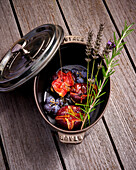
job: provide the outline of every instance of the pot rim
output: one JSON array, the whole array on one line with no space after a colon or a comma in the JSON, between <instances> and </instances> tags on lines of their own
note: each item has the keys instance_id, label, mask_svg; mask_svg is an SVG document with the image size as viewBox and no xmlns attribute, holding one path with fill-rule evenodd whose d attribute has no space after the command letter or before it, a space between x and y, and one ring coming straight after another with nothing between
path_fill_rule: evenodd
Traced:
<instances>
[{"instance_id":1,"label":"pot rim","mask_svg":"<svg viewBox=\"0 0 136 170\"><path fill-rule=\"evenodd\" d=\"M34 80L34 96L36 103L37 107L45 121L52 127L56 130L67 134L76 134L81 133L86 131L95 125L103 116L106 108L107 108L109 101L110 95L111 83L110 76L109 79L109 89L110 87L109 92L108 100L104 109L102 113L96 121L89 126L81 130L80 128L80 130L70 131L62 129L54 125L46 118L41 109L39 105L38 99L37 98L36 87L38 76L39 75L37 75ZM71 41L73 40L66 41L64 40L62 44L62 45L68 43L77 43L86 45L85 41ZM66 36L66 38L73 37L71 38L75 37L79 37L82 38L79 36Z\"/></svg>"}]
</instances>

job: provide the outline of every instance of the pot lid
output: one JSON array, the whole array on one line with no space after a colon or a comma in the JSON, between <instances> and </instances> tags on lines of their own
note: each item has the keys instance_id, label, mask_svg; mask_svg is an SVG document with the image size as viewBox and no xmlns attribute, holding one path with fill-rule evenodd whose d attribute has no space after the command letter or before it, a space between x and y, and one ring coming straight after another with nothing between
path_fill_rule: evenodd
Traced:
<instances>
[{"instance_id":1,"label":"pot lid","mask_svg":"<svg viewBox=\"0 0 136 170\"><path fill-rule=\"evenodd\" d=\"M30 79L38 74L48 63L51 60L58 49L63 40L64 36L64 32L61 26L49 24L45 24L38 27L34 29L28 33L14 44L5 55L0 62L0 91L8 91L12 90L21 85Z\"/></svg>"}]
</instances>

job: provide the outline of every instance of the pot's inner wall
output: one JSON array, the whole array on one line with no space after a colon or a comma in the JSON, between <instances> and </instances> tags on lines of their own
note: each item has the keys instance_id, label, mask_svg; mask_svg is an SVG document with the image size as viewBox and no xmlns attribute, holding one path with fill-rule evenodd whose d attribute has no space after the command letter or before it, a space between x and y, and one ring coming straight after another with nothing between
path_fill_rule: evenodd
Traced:
<instances>
[{"instance_id":1,"label":"pot's inner wall","mask_svg":"<svg viewBox=\"0 0 136 170\"><path fill-rule=\"evenodd\" d=\"M39 103L40 108L44 115L45 115L45 119L48 119L46 114L43 108L43 98L45 90L50 86L51 86L50 78L60 67L60 61L59 50L49 63L42 71L38 76L38 78L36 84L36 91L37 99ZM60 47L61 58L62 66L69 65L81 65L85 67L86 67L87 63L86 64L85 58L87 57L85 54L85 45L81 44L73 43L68 43L70 44L65 44ZM103 100L105 101L98 105L94 113L90 113L92 114L91 124L92 124L100 117L104 110L108 100L110 91L110 81L108 81L108 82L104 88L103 91L107 92L106 93L105 95L101 97L101 101ZM97 65L100 61L100 59L99 59L95 61L97 62L96 63L94 72L96 73L97 69ZM100 70L98 79L102 79L102 73ZM90 62L90 71L91 73L92 63L92 62Z\"/></svg>"}]
</instances>

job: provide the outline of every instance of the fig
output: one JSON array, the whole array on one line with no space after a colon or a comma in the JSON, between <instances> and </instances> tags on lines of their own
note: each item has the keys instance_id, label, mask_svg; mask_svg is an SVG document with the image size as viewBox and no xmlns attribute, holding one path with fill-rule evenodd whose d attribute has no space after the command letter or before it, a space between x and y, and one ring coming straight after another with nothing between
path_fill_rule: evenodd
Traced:
<instances>
[{"instance_id":1,"label":"fig","mask_svg":"<svg viewBox=\"0 0 136 170\"><path fill-rule=\"evenodd\" d=\"M85 83L75 83L77 84L73 84L75 85L71 87L70 94L71 99L76 103L86 103L87 97L87 84ZM94 84L92 84L92 86L94 89L95 93L97 93L97 86Z\"/></svg>"},{"instance_id":2,"label":"fig","mask_svg":"<svg viewBox=\"0 0 136 170\"><path fill-rule=\"evenodd\" d=\"M69 87L74 85L74 80L72 76L72 74L69 70L67 73L61 72L63 71L58 71L57 75L58 77L57 79L52 82L52 86L55 91L60 95L58 96L64 97L70 89L71 88Z\"/></svg>"},{"instance_id":3,"label":"fig","mask_svg":"<svg viewBox=\"0 0 136 170\"><path fill-rule=\"evenodd\" d=\"M72 105L67 105L69 106L64 106L58 110L57 114L56 115L55 119L57 123L61 128L70 130L77 129L81 126L82 119L81 119L80 115L84 116L84 114L80 107Z\"/></svg>"}]
</instances>

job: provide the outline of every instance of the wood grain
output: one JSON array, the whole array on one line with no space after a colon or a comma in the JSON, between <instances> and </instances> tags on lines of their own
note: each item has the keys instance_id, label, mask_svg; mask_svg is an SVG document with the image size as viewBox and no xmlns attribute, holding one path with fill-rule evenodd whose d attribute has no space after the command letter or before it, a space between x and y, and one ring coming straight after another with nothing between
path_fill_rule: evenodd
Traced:
<instances>
[{"instance_id":1,"label":"wood grain","mask_svg":"<svg viewBox=\"0 0 136 170\"><path fill-rule=\"evenodd\" d=\"M53 24L57 24L61 26L62 26L65 31L66 35L67 33L67 31L63 20L60 14L60 12L56 4L55 0L51 1L53 0L46 1L40 0L26 0L28 1L20 0L13 0L14 7L18 17L21 27L23 34L25 34L36 27L43 24L49 24L47 23Z\"/></svg>"},{"instance_id":2,"label":"wood grain","mask_svg":"<svg viewBox=\"0 0 136 170\"><path fill-rule=\"evenodd\" d=\"M1 120L2 128L1 132L3 137L2 139L4 144L9 165L11 169L24 169L25 166L28 169L54 169L52 168L58 169L62 169L58 154L48 126L43 123L35 104L33 97L32 84L12 92L1 95L0 105L4 107L1 108Z\"/></svg>"},{"instance_id":3,"label":"wood grain","mask_svg":"<svg viewBox=\"0 0 136 170\"><path fill-rule=\"evenodd\" d=\"M14 42L18 40L19 36L19 34L16 23L11 10L10 6L6 1L5 3L1 1L0 2L0 24L1 22L0 29L0 39L1 37L0 45L0 60L6 52L7 52Z\"/></svg>"},{"instance_id":4,"label":"wood grain","mask_svg":"<svg viewBox=\"0 0 136 170\"><path fill-rule=\"evenodd\" d=\"M136 100L135 96L136 92L135 89L136 83L136 79L135 74L127 55L124 49L121 56L120 54L120 66L116 68L116 72L111 78L112 82L111 83L111 95L109 105L105 112L105 116L108 127L115 143L115 145L118 151L119 155L124 167L127 169L135 169L136 165L136 150L135 146L136 138L136 119L135 112ZM87 0L83 1L79 1L69 0L66 2L59 0L61 6L69 26L72 33L73 34L85 36L85 33L91 28L94 32L95 37L100 22L105 22L106 20L105 27L106 27L104 31L103 41L104 45L112 36L115 29L110 19L103 2L99 0L95 1L91 1ZM133 46L133 42L130 38L129 42L132 43L131 46ZM133 32L131 36L135 36ZM63 148L62 150L63 154L64 152ZM66 164L69 164L68 160ZM129 49L129 46L126 47Z\"/></svg>"},{"instance_id":5,"label":"wood grain","mask_svg":"<svg viewBox=\"0 0 136 170\"><path fill-rule=\"evenodd\" d=\"M133 33L134 34L132 34L128 37L126 38L127 44L128 49L129 47L129 52L132 58L134 63L135 63L135 67L136 65L136 54L135 45L132 44L136 44L136 17L135 18L136 14L136 1L134 0L120 0L122 1L114 0L115 1L110 0L106 0L107 5L112 15L117 26L121 33L121 31L124 25L124 21L126 20L128 24L128 25L134 23L135 23L135 25L132 27L135 29Z\"/></svg>"},{"instance_id":6,"label":"wood grain","mask_svg":"<svg viewBox=\"0 0 136 170\"><path fill-rule=\"evenodd\" d=\"M2 139L10 169L12 170L25 169L37 169L41 170L46 169L63 169L51 134L50 130L47 125L43 122L40 114L39 113L34 100L33 91L33 80L27 84L20 88L14 91L7 93L0 93L0 105L1 109L0 114L0 121L1 127L0 132L2 136ZM0 18L1 24L0 28L1 46L0 54L1 56L8 50L10 46L12 46L13 42L20 38L19 34L10 5L8 0L0 1Z\"/></svg>"},{"instance_id":7,"label":"wood grain","mask_svg":"<svg viewBox=\"0 0 136 170\"><path fill-rule=\"evenodd\" d=\"M101 119L98 123L87 132L87 135L81 144L75 145L61 145L61 143L59 143L59 146L63 156L66 166L67 169L71 170L85 169L83 170L90 169L88 170L95 169L121 169L114 152L110 141L107 134L106 130L102 121Z\"/></svg>"}]
</instances>

